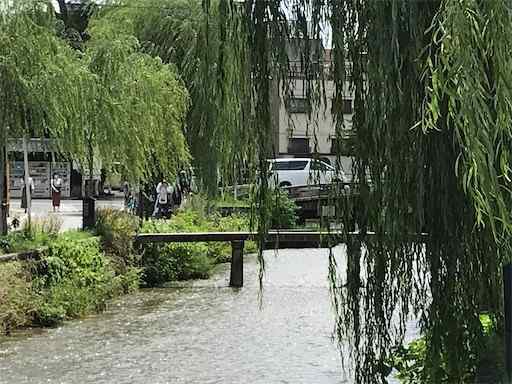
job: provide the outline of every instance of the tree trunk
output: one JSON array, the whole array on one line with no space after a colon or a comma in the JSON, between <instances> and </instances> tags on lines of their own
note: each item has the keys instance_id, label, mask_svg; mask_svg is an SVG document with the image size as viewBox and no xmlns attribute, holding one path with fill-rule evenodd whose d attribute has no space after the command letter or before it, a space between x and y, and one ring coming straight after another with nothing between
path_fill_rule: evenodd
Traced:
<instances>
[{"instance_id":1,"label":"tree trunk","mask_svg":"<svg viewBox=\"0 0 512 384\"><path fill-rule=\"evenodd\" d=\"M7 234L7 209L8 205L7 196L7 189L8 187L6 178L7 174L6 169L7 169L6 154L6 144L4 138L1 138L0 141L0 235L4 235Z\"/></svg>"},{"instance_id":2,"label":"tree trunk","mask_svg":"<svg viewBox=\"0 0 512 384\"><path fill-rule=\"evenodd\" d=\"M30 230L31 226L31 187L29 169L28 158L27 139L25 135L23 138L23 145L24 165L24 169L25 175L24 179L25 185L26 200L27 210L28 229Z\"/></svg>"},{"instance_id":3,"label":"tree trunk","mask_svg":"<svg viewBox=\"0 0 512 384\"><path fill-rule=\"evenodd\" d=\"M59 10L61 15L62 20L63 20L67 28L68 18L68 12L66 2L65 0L57 0L59 6Z\"/></svg>"},{"instance_id":4,"label":"tree trunk","mask_svg":"<svg viewBox=\"0 0 512 384\"><path fill-rule=\"evenodd\" d=\"M94 166L94 151L92 143L92 139L90 136L89 140L88 157L89 184L87 189L86 187L86 197L92 197L94 194L93 178Z\"/></svg>"}]
</instances>

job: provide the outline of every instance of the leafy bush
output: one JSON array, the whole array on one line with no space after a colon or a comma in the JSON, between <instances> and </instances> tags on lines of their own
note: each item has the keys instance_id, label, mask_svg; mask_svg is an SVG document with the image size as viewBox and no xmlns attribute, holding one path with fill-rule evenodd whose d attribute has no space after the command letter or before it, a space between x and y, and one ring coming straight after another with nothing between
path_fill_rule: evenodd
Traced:
<instances>
[{"instance_id":1,"label":"leafy bush","mask_svg":"<svg viewBox=\"0 0 512 384\"><path fill-rule=\"evenodd\" d=\"M30 275L23 268L21 263L0 264L0 334L7 334L14 328L27 325L30 323L33 310L34 296L30 279Z\"/></svg>"},{"instance_id":2,"label":"leafy bush","mask_svg":"<svg viewBox=\"0 0 512 384\"><path fill-rule=\"evenodd\" d=\"M254 219L259 219L261 213L265 213L265 216L268 218L267 227L275 229L295 228L298 219L297 212L299 208L292 199L290 199L287 192L281 189L274 189L276 190L269 191L263 203L256 199L256 194L253 198L253 202L252 206Z\"/></svg>"},{"instance_id":3,"label":"leafy bush","mask_svg":"<svg viewBox=\"0 0 512 384\"><path fill-rule=\"evenodd\" d=\"M142 275L144 282L149 286L155 286L167 281L178 280L183 280L199 278L208 278L213 264L212 260L208 256L208 249L205 244L197 243L182 244L174 243L163 245L152 245L146 248L144 254L143 259L144 269Z\"/></svg>"},{"instance_id":4,"label":"leafy bush","mask_svg":"<svg viewBox=\"0 0 512 384\"><path fill-rule=\"evenodd\" d=\"M116 295L137 289L140 277L140 269L130 265L124 265L122 273L117 273L111 257L103 253L100 244L100 239L87 232L73 231L57 234L58 226L48 221L34 224L29 230L13 232L2 238L0 243L4 251L12 252L49 246L41 261L33 262L0 264L0 333L5 333L13 328L25 325L53 325L63 320L82 316L88 313L103 310L108 300ZM104 225L104 233L112 235L108 244L112 254L122 255L123 249L128 249L121 243L123 238L132 246L132 235L126 235L129 231L121 218L114 214L113 226ZM30 271L21 266L31 266Z\"/></svg>"},{"instance_id":5,"label":"leafy bush","mask_svg":"<svg viewBox=\"0 0 512 384\"><path fill-rule=\"evenodd\" d=\"M46 263L46 273L34 280L34 286L37 290L39 296L38 303L35 313L35 322L42 325L52 325L64 319L82 316L86 313L103 309L108 299L121 292L121 288L108 261L101 252L98 239L91 236L77 240L75 234L61 236L50 244L48 252L44 259Z\"/></svg>"},{"instance_id":6,"label":"leafy bush","mask_svg":"<svg viewBox=\"0 0 512 384\"><path fill-rule=\"evenodd\" d=\"M139 219L135 216L125 211L108 208L98 210L96 216L96 233L101 239L102 247L109 257L113 260L115 269L118 274L122 274L126 273L128 269L138 265L140 260L134 249L133 243L133 239L137 232L139 225Z\"/></svg>"},{"instance_id":7,"label":"leafy bush","mask_svg":"<svg viewBox=\"0 0 512 384\"><path fill-rule=\"evenodd\" d=\"M8 235L0 237L0 253L13 253L35 249L46 245L50 238L47 233L40 233L26 232L21 230L19 231L10 232Z\"/></svg>"},{"instance_id":8,"label":"leafy bush","mask_svg":"<svg viewBox=\"0 0 512 384\"><path fill-rule=\"evenodd\" d=\"M271 195L269 203L271 219L270 224L271 228L281 229L284 228L291 228L295 227L298 219L297 213L298 207L292 199L290 199L287 193L280 189L276 189Z\"/></svg>"},{"instance_id":9,"label":"leafy bush","mask_svg":"<svg viewBox=\"0 0 512 384\"><path fill-rule=\"evenodd\" d=\"M55 216L50 216L43 218L34 218L30 226L28 226L26 222L21 230L10 232L8 235L0 237L0 253L12 253L36 249L47 245L49 241L57 237L59 233L62 223L62 219Z\"/></svg>"},{"instance_id":10,"label":"leafy bush","mask_svg":"<svg viewBox=\"0 0 512 384\"><path fill-rule=\"evenodd\" d=\"M488 314L480 314L480 322L482 326L482 347L476 359L477 368L475 372L468 372L464 382L474 382L475 373L479 378L476 382L500 382L504 372L503 363L503 343L495 327L495 323ZM425 365L427 350L427 346L424 336L410 342L407 347L399 346L395 351L390 361L390 367L397 371L396 377L404 384L422 384L429 381L428 374L425 369ZM441 355L441 364L445 364L447 357ZM450 382L450 378L444 377L442 383Z\"/></svg>"}]
</instances>

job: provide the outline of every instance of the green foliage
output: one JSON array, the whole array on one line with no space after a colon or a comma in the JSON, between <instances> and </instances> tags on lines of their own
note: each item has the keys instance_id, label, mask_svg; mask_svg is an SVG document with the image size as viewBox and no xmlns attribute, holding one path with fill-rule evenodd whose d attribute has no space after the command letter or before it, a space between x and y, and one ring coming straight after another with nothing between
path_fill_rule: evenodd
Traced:
<instances>
[{"instance_id":1,"label":"green foliage","mask_svg":"<svg viewBox=\"0 0 512 384\"><path fill-rule=\"evenodd\" d=\"M210 270L213 264L212 260L208 256L208 248L205 244L192 243L190 244L168 244L163 246L151 245L146 247L143 256L143 268L142 278L145 284L149 286L155 286L168 281L201 278L201 279L208 278Z\"/></svg>"},{"instance_id":2,"label":"green foliage","mask_svg":"<svg viewBox=\"0 0 512 384\"><path fill-rule=\"evenodd\" d=\"M270 224L271 228L291 228L295 227L298 219L297 213L298 207L293 200L289 198L288 194L280 189L277 189L268 195L269 201L266 205L270 207Z\"/></svg>"},{"instance_id":3,"label":"green foliage","mask_svg":"<svg viewBox=\"0 0 512 384\"><path fill-rule=\"evenodd\" d=\"M30 250L37 249L46 245L58 236L62 223L60 218L53 216L49 216L44 218L34 218L30 226L25 222L24 227L20 230L11 232L5 236L0 237L0 253L13 253ZM72 236L71 233L77 233L79 232L72 231L65 236Z\"/></svg>"},{"instance_id":4,"label":"green foliage","mask_svg":"<svg viewBox=\"0 0 512 384\"><path fill-rule=\"evenodd\" d=\"M70 132L77 134L82 128L81 104L83 103L78 85L90 80L90 75L83 68L76 53L55 35L55 21L53 8L43 1L21 0L15 2L3 3L0 12L0 81L3 90L0 111L0 124L3 128L0 132L0 142L5 143L6 137L20 137L24 134L42 136L46 133L50 133L57 139Z\"/></svg>"},{"instance_id":5,"label":"green foliage","mask_svg":"<svg viewBox=\"0 0 512 384\"><path fill-rule=\"evenodd\" d=\"M29 227L28 221L25 221L22 230L26 235L34 238L46 235L50 237L56 237L60 231L62 226L63 220L62 218L54 215L48 215L50 216L32 218Z\"/></svg>"},{"instance_id":6,"label":"green foliage","mask_svg":"<svg viewBox=\"0 0 512 384\"><path fill-rule=\"evenodd\" d=\"M44 245L48 242L49 238L48 234L44 233L39 233L34 235L30 233L23 231L14 231L5 236L0 237L0 253L13 253L35 249Z\"/></svg>"},{"instance_id":7,"label":"green foliage","mask_svg":"<svg viewBox=\"0 0 512 384\"><path fill-rule=\"evenodd\" d=\"M452 383L454 379L463 382L475 382L475 376L477 377L476 382L500 382L504 374L503 359L503 341L497 331L495 321L487 314L481 314L480 319L482 336L481 345L481 349L475 357L475 370L466 372L464 377L456 378L450 378L447 364L449 359L446 354L441 355L439 359L439 369L443 372L439 379L438 383ZM402 384L420 384L433 382L426 364L428 351L427 341L423 336L410 342L407 347L400 346L393 351L391 360L388 364L397 371L396 376Z\"/></svg>"},{"instance_id":8,"label":"green foliage","mask_svg":"<svg viewBox=\"0 0 512 384\"><path fill-rule=\"evenodd\" d=\"M33 281L40 295L40 304L35 313L35 322L44 325L51 325L64 319L82 316L90 312L102 310L105 306L107 300L113 296L118 288L114 283L114 273L110 266L108 261L101 252L98 239L91 237L79 240L74 240L69 237L64 236L50 243L48 253L45 258L47 272Z\"/></svg>"},{"instance_id":9,"label":"green foliage","mask_svg":"<svg viewBox=\"0 0 512 384\"><path fill-rule=\"evenodd\" d=\"M512 239L510 157L512 104L510 60L512 15L506 2L465 0L407 1L298 0L265 2L246 0L245 7L246 37L251 75L252 107L255 118L249 130L254 133L253 142L258 148L259 188L257 195L261 241L268 226L270 211L265 159L272 144L272 114L269 107L271 88L267 80L271 77L285 83L288 65L278 58L289 54L289 36L305 40L298 48L305 75L297 84L313 106L329 99L353 98L354 108L350 133L354 139L353 178L358 194L350 202L340 195L333 197L340 210L339 223L346 232L355 219L360 235L356 241L348 241L346 264L337 266L331 258L330 272L331 290L336 313L336 335L342 349L349 343L354 365L354 382L361 384L383 384L383 363L393 347L404 338L406 321L412 314L421 318L421 330L425 337L424 377L430 382L462 383L474 372L482 346L482 332L478 314L483 303L496 319L502 318L501 266L510 259ZM325 24L332 26L332 48L328 70L317 64L323 57L304 36L320 41ZM341 106L332 106L336 137L343 137L348 128ZM310 114L308 124L312 129L311 137L317 137L315 114ZM418 240L410 235L426 232L426 237ZM339 147L336 164L342 161ZM331 77L334 84L324 85Z\"/></svg>"},{"instance_id":10,"label":"green foliage","mask_svg":"<svg viewBox=\"0 0 512 384\"><path fill-rule=\"evenodd\" d=\"M30 279L30 275L24 269L21 263L9 263L7 264L0 264L0 334L8 334L12 329L30 324L32 313L34 309L34 296Z\"/></svg>"},{"instance_id":11,"label":"green foliage","mask_svg":"<svg viewBox=\"0 0 512 384\"><path fill-rule=\"evenodd\" d=\"M250 138L246 120L250 106L245 98L249 91L245 81L249 74L240 59L246 55L244 42L241 38L243 24L239 18L235 29L225 27L229 21L239 17L238 11L224 0L208 2L197 0L120 0L118 6L100 13L95 24L118 31L116 33L136 36L143 51L168 63L174 64L188 89L191 101L191 107L187 117L187 130L186 134L199 177L210 194L217 195L217 171L220 170L226 180L230 178L232 167L227 166L233 161L240 164L252 155L254 147L248 145Z\"/></svg>"},{"instance_id":12,"label":"green foliage","mask_svg":"<svg viewBox=\"0 0 512 384\"><path fill-rule=\"evenodd\" d=\"M178 168L189 162L189 153L183 133L183 123L188 107L188 95L173 66L163 64L161 60L140 52L138 41L133 35L113 33L110 25L93 25L88 32L93 36L81 51L71 49L68 44L57 36L56 23L53 7L45 1L33 0L18 0L1 5L0 14L0 81L3 91L0 106L0 142L4 147L7 137L36 136L52 136L62 152L81 162L84 167L92 172L94 158L101 158L104 167L109 167L114 161L131 165L124 170L125 175L134 180L149 178L156 171L172 176Z\"/></svg>"},{"instance_id":13,"label":"green foliage","mask_svg":"<svg viewBox=\"0 0 512 384\"><path fill-rule=\"evenodd\" d=\"M182 130L183 122L188 106L188 93L177 76L173 66L163 64L160 59L141 53L137 39L130 34L116 33L114 24L98 23L93 20L90 27L91 41L87 44L86 57L89 71L96 77L100 96L92 100L89 109L91 124L86 126L82 141L77 148L90 166L91 144L98 151L107 165L115 161L128 165L123 172L133 180L149 178L153 172L161 172L170 178L175 176L178 167L187 164L189 157L188 150ZM118 150L112 152L112 145L116 145Z\"/></svg>"},{"instance_id":14,"label":"green foliage","mask_svg":"<svg viewBox=\"0 0 512 384\"><path fill-rule=\"evenodd\" d=\"M95 232L101 238L102 248L111 259L117 274L124 274L128 268L139 266L139 257L134 249L133 243L133 239L138 230L139 224L139 219L135 216L125 211L108 208L97 210Z\"/></svg>"},{"instance_id":15,"label":"green foliage","mask_svg":"<svg viewBox=\"0 0 512 384\"><path fill-rule=\"evenodd\" d=\"M109 299L117 295L135 290L139 287L140 275L139 260L133 249L133 237L138 227L138 219L124 212L106 209L98 212L97 231L101 238L93 237L91 233L80 231L69 231L59 234L60 222L52 218L35 220L30 227L16 232L12 232L0 239L0 245L5 253L48 247L42 256L42 260L33 262L0 264L0 333L8 332L13 328L26 325L53 325L63 320L83 316L89 313L103 310ZM193 264L200 266L200 260L193 260Z\"/></svg>"}]
</instances>

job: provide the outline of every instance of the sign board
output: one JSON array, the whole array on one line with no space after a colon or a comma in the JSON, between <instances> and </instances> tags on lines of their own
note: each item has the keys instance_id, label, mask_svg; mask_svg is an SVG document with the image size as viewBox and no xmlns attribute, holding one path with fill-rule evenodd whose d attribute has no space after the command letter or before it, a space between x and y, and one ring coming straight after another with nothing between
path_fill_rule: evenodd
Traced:
<instances>
[{"instance_id":1,"label":"sign board","mask_svg":"<svg viewBox=\"0 0 512 384\"><path fill-rule=\"evenodd\" d=\"M59 162L53 163L42 161L29 161L29 172L34 182L34 189L33 198L51 198L51 178L54 172L58 172L63 181L62 190L62 197L70 197L70 164L66 162ZM24 166L23 162L15 161L10 163L9 187L12 198L21 198L23 184Z\"/></svg>"}]
</instances>

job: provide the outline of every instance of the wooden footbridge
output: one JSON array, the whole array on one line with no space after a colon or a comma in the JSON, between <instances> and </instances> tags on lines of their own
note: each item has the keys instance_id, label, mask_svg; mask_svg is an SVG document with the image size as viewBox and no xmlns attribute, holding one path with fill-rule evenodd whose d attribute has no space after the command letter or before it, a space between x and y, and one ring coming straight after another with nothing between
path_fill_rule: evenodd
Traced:
<instances>
[{"instance_id":1,"label":"wooden footbridge","mask_svg":"<svg viewBox=\"0 0 512 384\"><path fill-rule=\"evenodd\" d=\"M141 247L148 243L166 243L189 242L230 242L232 249L230 280L230 286L235 287L243 287L243 256L244 242L248 240L257 240L260 235L256 232L209 232L207 233L156 233L140 234L136 236L136 244ZM265 235L265 243L288 243L301 244L305 247L318 247L325 241L331 246L343 242L347 235L340 232L278 231L272 231ZM358 233L352 233L347 236L356 238Z\"/></svg>"}]
</instances>

